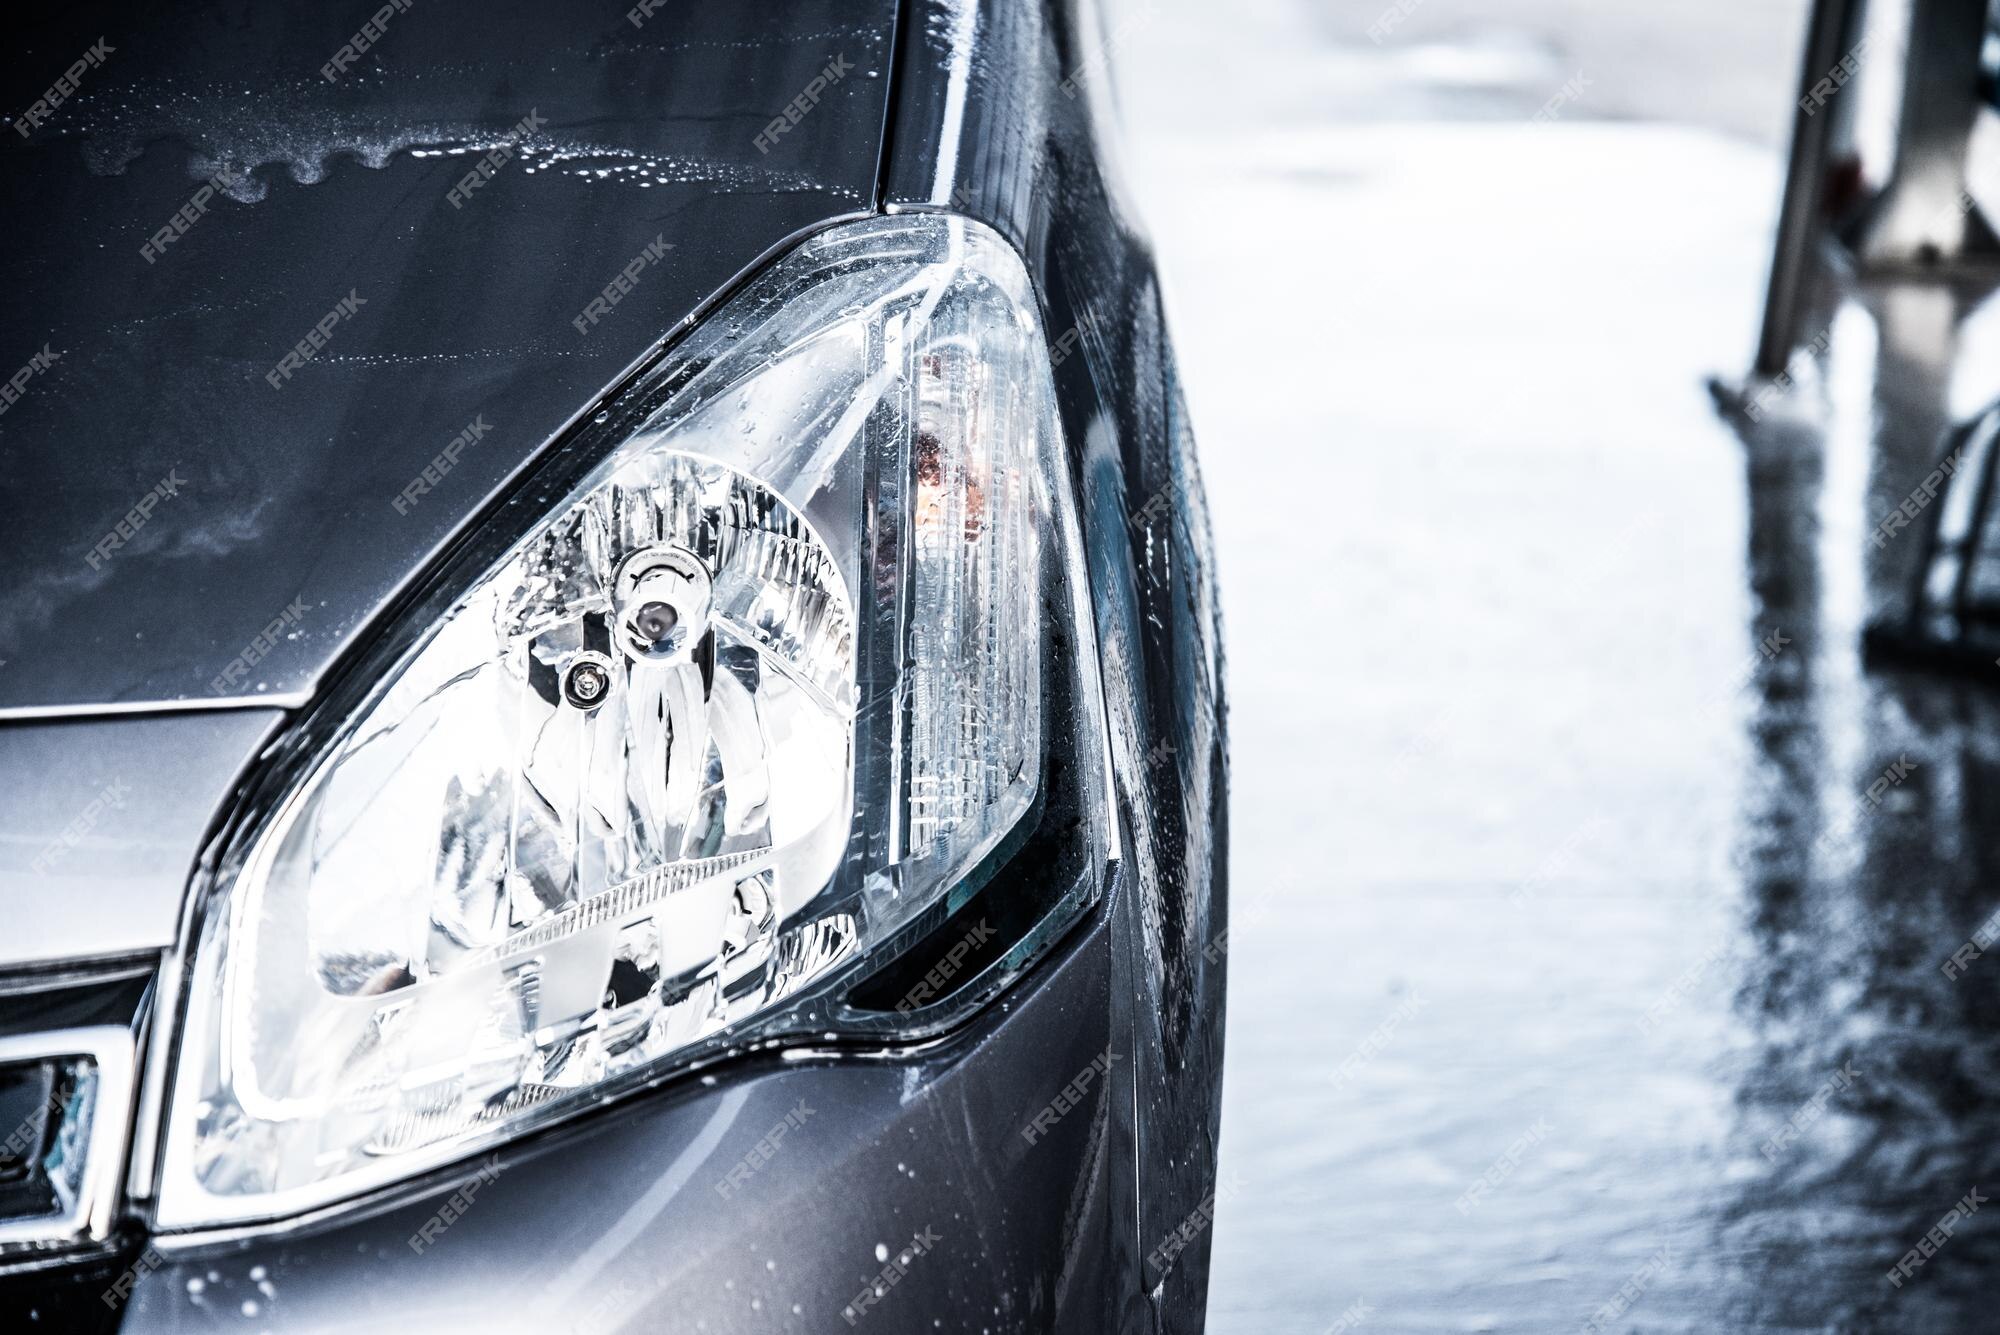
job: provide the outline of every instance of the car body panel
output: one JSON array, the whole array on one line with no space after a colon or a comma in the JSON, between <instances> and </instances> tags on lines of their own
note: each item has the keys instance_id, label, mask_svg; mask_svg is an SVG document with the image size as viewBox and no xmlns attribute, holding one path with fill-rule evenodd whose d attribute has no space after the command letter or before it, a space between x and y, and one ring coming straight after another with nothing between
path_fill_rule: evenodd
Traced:
<instances>
[{"instance_id":1,"label":"car body panel","mask_svg":"<svg viewBox=\"0 0 2000 1335\"><path fill-rule=\"evenodd\" d=\"M159 952L176 941L190 871L219 809L227 802L242 774L283 721L277 711L258 709L126 718L93 718L0 724L0 957L0 967Z\"/></svg>"},{"instance_id":2,"label":"car body panel","mask_svg":"<svg viewBox=\"0 0 2000 1335\"><path fill-rule=\"evenodd\" d=\"M1110 1031L1113 943L1106 914L995 1006L949 1038L888 1058L800 1054L746 1059L711 1077L686 1077L430 1179L375 1206L349 1210L289 1234L193 1246L162 1239L148 1255L135 1242L111 1265L33 1280L35 1294L56 1329L193 1333L250 1329L325 1332L425 1329L596 1335L627 1331L796 1332L850 1329L1102 1332L1120 1328L1121 1282L1138 1258L1123 1250L1118 1201L1130 1199L1131 1163L1116 1156L1111 1132L1130 1086L1102 1080L1053 1102L1118 1044ZM848 1321L845 1310L919 1234L925 1251ZM100 1297L122 1272L132 1274L129 1302L107 1304Z\"/></svg>"},{"instance_id":3,"label":"car body panel","mask_svg":"<svg viewBox=\"0 0 2000 1335\"><path fill-rule=\"evenodd\" d=\"M321 72L380 5L57 7L26 20L0 76L0 107L24 108L102 35L110 51L54 115L8 153L0 200L11 243L0 263L0 379L46 350L55 356L0 416L0 540L9 577L0 600L0 716L248 699L297 706L430 558L631 366L740 275L805 230L873 207L895 8L892 0L660 7L635 26L621 5L587 15L565 7L424 3L388 17L368 51L331 80ZM811 112L773 137L767 127L818 78ZM279 363L330 318L320 351L288 374ZM455 198L469 173L510 142L520 149ZM652 248L624 291L598 313L589 306ZM160 248L141 253L180 214L186 230Z\"/></svg>"}]
</instances>

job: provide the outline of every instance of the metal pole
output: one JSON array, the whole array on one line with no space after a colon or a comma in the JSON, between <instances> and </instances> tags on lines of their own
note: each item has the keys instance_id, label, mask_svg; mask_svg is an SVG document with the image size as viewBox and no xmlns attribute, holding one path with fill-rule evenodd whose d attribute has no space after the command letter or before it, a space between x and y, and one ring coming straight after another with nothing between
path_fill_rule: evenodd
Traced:
<instances>
[{"instance_id":1,"label":"metal pole","mask_svg":"<svg viewBox=\"0 0 2000 1335\"><path fill-rule=\"evenodd\" d=\"M1806 271L1821 220L1829 147L1836 120L1829 106L1831 95L1838 95L1850 72L1841 66L1853 54L1866 0L1817 0L1809 18L1790 153L1755 371L1768 377L1783 371L1796 345L1798 316Z\"/></svg>"}]
</instances>

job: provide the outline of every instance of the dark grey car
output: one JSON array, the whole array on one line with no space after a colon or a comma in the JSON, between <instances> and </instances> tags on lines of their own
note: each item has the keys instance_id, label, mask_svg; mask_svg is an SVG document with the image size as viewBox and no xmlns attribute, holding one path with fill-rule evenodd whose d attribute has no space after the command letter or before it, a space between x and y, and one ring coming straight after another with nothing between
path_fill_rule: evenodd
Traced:
<instances>
[{"instance_id":1,"label":"dark grey car","mask_svg":"<svg viewBox=\"0 0 2000 1335\"><path fill-rule=\"evenodd\" d=\"M1204 501L1150 257L1100 164L1113 42L1090 5L807 0L770 6L389 4L65 9L34 14L6 54L0 202L10 225L0 312L0 1308L6 1329L1196 1331L1203 1325L1222 1054L1226 789L1220 642Z\"/></svg>"}]
</instances>

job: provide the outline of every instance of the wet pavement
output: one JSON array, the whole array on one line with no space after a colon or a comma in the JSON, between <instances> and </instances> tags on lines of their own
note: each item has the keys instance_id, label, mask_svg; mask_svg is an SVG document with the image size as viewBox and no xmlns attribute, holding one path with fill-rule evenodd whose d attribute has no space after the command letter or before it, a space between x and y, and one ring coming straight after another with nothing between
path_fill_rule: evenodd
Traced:
<instances>
[{"instance_id":1,"label":"wet pavement","mask_svg":"<svg viewBox=\"0 0 2000 1335\"><path fill-rule=\"evenodd\" d=\"M1766 266L1798 5L1615 10L1428 0L1411 12L1408 45L1370 40L1375 5L1162 8L1125 30L1129 174L1164 261L1217 525L1232 694L1232 978L1211 1328L1226 1335L1476 1331L1995 1331L2000 1319L2000 1094L2000 951L1962 953L2000 908L2000 682L1863 666L1859 633L1904 595L1916 532L1870 536L1935 466L1942 431L2000 395L2000 306L1906 285L1826 297L1824 353L1796 364L1802 387L1752 420L1718 409L1706 382L1747 366ZM1674 100L1674 65L1711 13L1727 29L1701 93Z\"/></svg>"}]
</instances>

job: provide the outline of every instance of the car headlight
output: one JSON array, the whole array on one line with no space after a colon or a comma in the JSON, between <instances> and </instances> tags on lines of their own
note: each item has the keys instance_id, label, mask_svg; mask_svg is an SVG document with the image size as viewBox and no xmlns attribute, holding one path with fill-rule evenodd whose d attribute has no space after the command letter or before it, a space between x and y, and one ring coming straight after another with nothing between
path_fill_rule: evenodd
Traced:
<instances>
[{"instance_id":1,"label":"car headlight","mask_svg":"<svg viewBox=\"0 0 2000 1335\"><path fill-rule=\"evenodd\" d=\"M161 1161L157 1224L180 1228L289 1215L445 1163L729 1041L837 1028L831 989L948 905L1036 804L1044 754L1045 564L1075 538L1049 362L1027 275L1012 249L976 222L911 214L839 227L808 241L711 316L687 342L596 418L600 459L573 487L538 498L538 521L423 625L301 757L220 859L199 918Z\"/></svg>"}]
</instances>

